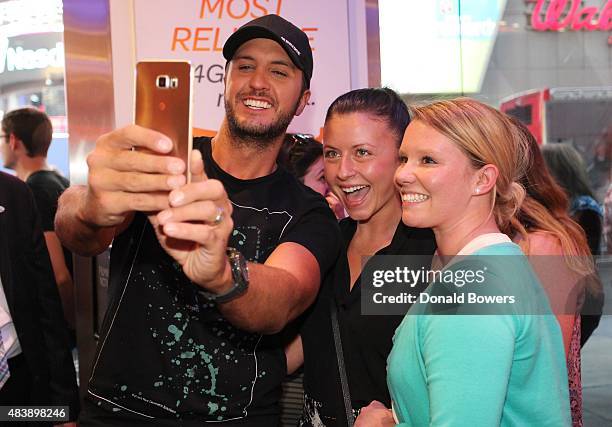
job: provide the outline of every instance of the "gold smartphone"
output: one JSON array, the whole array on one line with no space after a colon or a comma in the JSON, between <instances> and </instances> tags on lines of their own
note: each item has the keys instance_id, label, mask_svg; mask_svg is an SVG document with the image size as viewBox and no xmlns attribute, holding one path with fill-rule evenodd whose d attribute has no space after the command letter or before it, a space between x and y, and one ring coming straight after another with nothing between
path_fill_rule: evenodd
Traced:
<instances>
[{"instance_id":1,"label":"gold smartphone","mask_svg":"<svg viewBox=\"0 0 612 427\"><path fill-rule=\"evenodd\" d=\"M138 62L136 66L135 122L135 124L163 133L173 141L173 149L170 155L183 159L186 163L186 173L187 183L191 178L190 165L189 161L192 148L192 102L193 74L190 62L186 61L164 60L147 60Z\"/></svg>"}]
</instances>

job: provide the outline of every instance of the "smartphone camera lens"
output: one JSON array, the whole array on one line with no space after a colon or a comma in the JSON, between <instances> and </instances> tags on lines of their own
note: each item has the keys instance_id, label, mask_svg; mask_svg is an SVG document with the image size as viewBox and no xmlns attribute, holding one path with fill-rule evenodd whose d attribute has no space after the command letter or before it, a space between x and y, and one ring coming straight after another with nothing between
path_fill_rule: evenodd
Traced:
<instances>
[{"instance_id":1,"label":"smartphone camera lens","mask_svg":"<svg viewBox=\"0 0 612 427\"><path fill-rule=\"evenodd\" d=\"M158 76L157 75L156 83L158 88L167 88L169 85L169 80L168 76L162 75Z\"/></svg>"}]
</instances>

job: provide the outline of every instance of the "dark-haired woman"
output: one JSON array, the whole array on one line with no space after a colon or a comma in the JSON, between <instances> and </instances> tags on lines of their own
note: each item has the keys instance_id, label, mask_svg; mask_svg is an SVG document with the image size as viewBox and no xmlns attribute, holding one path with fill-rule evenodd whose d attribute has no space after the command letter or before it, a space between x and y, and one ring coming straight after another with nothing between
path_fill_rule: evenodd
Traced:
<instances>
[{"instance_id":1,"label":"dark-haired woman","mask_svg":"<svg viewBox=\"0 0 612 427\"><path fill-rule=\"evenodd\" d=\"M346 216L342 205L338 199L331 193L324 175L323 150L323 145L311 135L301 134L293 134L287 133L277 161L280 164L305 185L325 197L330 207L338 219L342 219Z\"/></svg>"},{"instance_id":2,"label":"dark-haired woman","mask_svg":"<svg viewBox=\"0 0 612 427\"><path fill-rule=\"evenodd\" d=\"M549 143L542 146L542 153L547 166L557 182L566 192L570 200L569 212L572 217L584 230L593 255L599 255L602 232L603 210L596 200L588 182L587 172L582 157L569 143Z\"/></svg>"},{"instance_id":3,"label":"dark-haired woman","mask_svg":"<svg viewBox=\"0 0 612 427\"><path fill-rule=\"evenodd\" d=\"M577 222L585 233L592 256L599 255L601 251L601 241L603 233L603 209L595 199L594 195L589 185L585 166L580 154L569 143L550 143L542 146L542 155L551 173L557 182L566 192L570 200L569 213L573 220ZM585 299L583 313L586 313L581 319L581 345L583 346L599 324L601 309L603 305L603 294L599 295L591 292L586 287Z\"/></svg>"},{"instance_id":4,"label":"dark-haired woman","mask_svg":"<svg viewBox=\"0 0 612 427\"><path fill-rule=\"evenodd\" d=\"M397 151L409 119L407 107L395 92L389 89L359 89L340 96L328 109L324 130L324 151L325 177L333 192L341 201L350 216L340 223L347 257L338 264L334 281L323 285L319 296L302 329L302 342L304 362L305 407L301 426L347 426L347 419L355 416L360 408L375 400L391 404L386 382L386 360L392 345L392 336L402 316L365 316L361 314L361 275L363 258L375 255L427 255L413 268L428 267L435 248L432 230L407 227L401 221L401 202L393 182L394 170L399 166ZM337 324L338 336L334 339L333 326ZM332 310L337 317L337 323L332 320ZM339 366L343 366L344 375L339 374ZM344 392L342 387L343 375L346 381ZM294 360L289 351L289 361Z\"/></svg>"}]
</instances>

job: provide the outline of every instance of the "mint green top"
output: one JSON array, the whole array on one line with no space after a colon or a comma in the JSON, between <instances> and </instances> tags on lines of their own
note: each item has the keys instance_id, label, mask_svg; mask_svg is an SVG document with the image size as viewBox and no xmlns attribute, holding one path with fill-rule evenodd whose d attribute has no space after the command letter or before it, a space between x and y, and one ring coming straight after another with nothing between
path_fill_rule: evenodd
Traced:
<instances>
[{"instance_id":1,"label":"mint green top","mask_svg":"<svg viewBox=\"0 0 612 427\"><path fill-rule=\"evenodd\" d=\"M392 350L388 359L388 384L395 412L401 426L487 426L571 426L565 353L560 328L553 314L524 314L550 312L547 298L527 260L518 246L512 243L499 243L482 248L473 253L470 260L479 255L515 255L499 257L479 257L478 261L486 263L486 276L487 294L504 294L529 295L522 302L530 307L516 305L513 313L492 315L445 315L419 314L427 311L426 304L414 304L396 331ZM461 262L446 269L461 268ZM428 287L428 291L435 287L435 283Z\"/></svg>"}]
</instances>

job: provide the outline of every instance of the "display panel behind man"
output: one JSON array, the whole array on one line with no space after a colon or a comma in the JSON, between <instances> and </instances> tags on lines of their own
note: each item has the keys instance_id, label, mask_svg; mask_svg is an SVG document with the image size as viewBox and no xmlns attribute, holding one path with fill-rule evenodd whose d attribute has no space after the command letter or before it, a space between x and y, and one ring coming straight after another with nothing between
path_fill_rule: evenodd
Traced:
<instances>
[{"instance_id":1,"label":"display panel behind man","mask_svg":"<svg viewBox=\"0 0 612 427\"><path fill-rule=\"evenodd\" d=\"M167 155L171 143L161 134L132 125L101 136L88 158L89 172L88 186L71 188L61 199L55 226L60 236L75 252L92 255L102 252L114 238L111 256L110 301L90 382L82 425L110 422L114 425L150 424L150 418L165 418L168 423L210 422L259 426L275 425L278 418L279 385L287 369L278 333L313 302L323 276L334 263L337 255L337 223L323 199L305 190L298 181L276 166L276 158L287 127L294 116L302 113L310 96L309 84L312 73L312 55L306 34L277 15L268 15L245 24L229 38L223 49L226 60L225 97L226 116L217 135L212 140L196 138L191 163L192 183L186 185L183 173L188 164ZM238 249L248 261L248 275L236 252L226 256L227 245ZM131 147L150 149L155 155Z\"/></svg>"}]
</instances>

